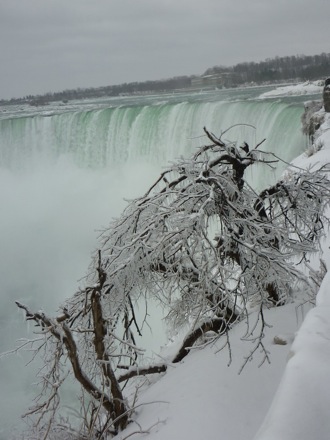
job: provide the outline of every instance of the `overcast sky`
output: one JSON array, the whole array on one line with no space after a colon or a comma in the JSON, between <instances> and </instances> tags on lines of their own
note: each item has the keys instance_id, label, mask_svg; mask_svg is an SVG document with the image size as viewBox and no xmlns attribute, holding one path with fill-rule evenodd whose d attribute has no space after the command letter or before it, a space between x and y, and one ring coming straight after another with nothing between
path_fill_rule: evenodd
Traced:
<instances>
[{"instance_id":1,"label":"overcast sky","mask_svg":"<svg viewBox=\"0 0 330 440\"><path fill-rule=\"evenodd\" d=\"M201 74L209 67L216 65L231 65L246 61L259 61L277 56L304 54L308 55L330 52L330 0L0 0L0 98L10 98L80 87L94 87L136 81L159 79L182 75Z\"/></svg>"}]
</instances>

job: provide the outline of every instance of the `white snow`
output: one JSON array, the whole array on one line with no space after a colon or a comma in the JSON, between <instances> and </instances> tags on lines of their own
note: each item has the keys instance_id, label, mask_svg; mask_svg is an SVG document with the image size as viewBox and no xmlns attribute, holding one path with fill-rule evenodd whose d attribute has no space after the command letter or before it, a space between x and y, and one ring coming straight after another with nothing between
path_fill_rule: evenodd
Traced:
<instances>
[{"instance_id":1,"label":"white snow","mask_svg":"<svg viewBox=\"0 0 330 440\"><path fill-rule=\"evenodd\" d=\"M303 440L307 439L328 440L330 436L330 419L329 415L330 401L330 281L330 273L329 271L322 284L320 292L322 299L318 299L317 306L308 313L299 331L291 348L289 359L280 385L268 415L255 440Z\"/></svg>"},{"instance_id":2,"label":"white snow","mask_svg":"<svg viewBox=\"0 0 330 440\"><path fill-rule=\"evenodd\" d=\"M179 364L171 365L162 377L149 378L153 381L140 395L134 421L123 433L118 435L118 439L135 438L153 440L202 440L206 439L243 440L330 440L330 273L328 272L318 293L316 306L291 304L281 308L268 310L265 314L266 320L271 327L267 329L265 339L271 362L258 366L262 358L258 352L239 375L238 373L245 357L253 347L250 343L241 341L242 327L236 326L231 333L231 350L234 359L229 367L227 347L217 352L217 346L208 346L202 350L195 350ZM317 166L330 162L330 114L327 114L315 140L322 143L322 149L311 156L304 154L295 160L295 165L302 167ZM330 269L329 238L324 244L323 260ZM279 342L274 344L274 338Z\"/></svg>"},{"instance_id":3,"label":"white snow","mask_svg":"<svg viewBox=\"0 0 330 440\"><path fill-rule=\"evenodd\" d=\"M282 86L268 92L263 93L259 97L259 99L279 97L296 95L304 95L317 94L322 93L324 82L322 81L316 81L312 82L308 81L307 82L296 84L297 85Z\"/></svg>"},{"instance_id":4,"label":"white snow","mask_svg":"<svg viewBox=\"0 0 330 440\"><path fill-rule=\"evenodd\" d=\"M270 400L278 385L289 353L290 345L275 345L272 339L279 334L284 335L290 340L297 328L297 314L301 314L302 310L296 311L296 305L292 304L282 309L281 315L277 316L276 310L270 310L267 315L268 323L273 326L267 333L265 340L270 352L271 364L266 363L262 366L258 367L263 358L258 352L252 362L248 362L240 375L239 371L245 358L253 347L253 343L241 342L242 327L238 326L233 329L231 336L232 363L228 366L229 356L227 348L217 352L223 341L216 346L209 346L188 355L181 363L170 366L165 374L142 394L138 402L143 405L137 409L136 420L144 430L158 422L150 431L150 435L142 434L137 438L157 440L179 439L185 440L224 439L228 440L251 439L258 429L266 414ZM117 438L123 439L132 432L140 431L138 426L134 423Z\"/></svg>"}]
</instances>

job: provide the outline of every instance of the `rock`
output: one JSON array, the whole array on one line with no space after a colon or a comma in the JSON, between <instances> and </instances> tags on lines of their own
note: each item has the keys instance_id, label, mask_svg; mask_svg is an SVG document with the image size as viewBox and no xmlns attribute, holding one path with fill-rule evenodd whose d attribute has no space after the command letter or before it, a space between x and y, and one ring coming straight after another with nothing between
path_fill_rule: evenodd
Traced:
<instances>
[{"instance_id":1,"label":"rock","mask_svg":"<svg viewBox=\"0 0 330 440\"><path fill-rule=\"evenodd\" d=\"M290 344L292 343L294 339L294 335L292 334L282 334L280 335L276 335L273 340L273 343L276 345L285 345Z\"/></svg>"},{"instance_id":2,"label":"rock","mask_svg":"<svg viewBox=\"0 0 330 440\"><path fill-rule=\"evenodd\" d=\"M330 112L330 78L325 79L325 83L323 91L323 95L324 107L326 112Z\"/></svg>"}]
</instances>

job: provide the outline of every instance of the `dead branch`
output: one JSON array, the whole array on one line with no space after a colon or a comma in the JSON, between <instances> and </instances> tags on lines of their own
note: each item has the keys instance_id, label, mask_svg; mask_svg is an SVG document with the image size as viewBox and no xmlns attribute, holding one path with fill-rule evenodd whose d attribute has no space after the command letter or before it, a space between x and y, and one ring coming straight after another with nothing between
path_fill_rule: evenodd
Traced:
<instances>
[{"instance_id":1,"label":"dead branch","mask_svg":"<svg viewBox=\"0 0 330 440\"><path fill-rule=\"evenodd\" d=\"M172 363L177 363L181 361L185 357L189 354L191 348L198 339L204 334L209 331L213 331L220 335L225 333L228 329L228 323L222 318L216 318L204 323L200 326L188 334L184 340L178 352L172 361Z\"/></svg>"},{"instance_id":2,"label":"dead branch","mask_svg":"<svg viewBox=\"0 0 330 440\"><path fill-rule=\"evenodd\" d=\"M160 373L164 372L168 369L166 364L161 364L163 365L155 365L143 368L133 367L135 368L130 368L128 372L118 377L118 382L120 383L130 379L134 377Z\"/></svg>"},{"instance_id":3,"label":"dead branch","mask_svg":"<svg viewBox=\"0 0 330 440\"><path fill-rule=\"evenodd\" d=\"M87 392L91 396L101 404L109 414L116 414L116 418L120 413L117 412L117 408L114 404L113 400L97 387L88 377L82 369L79 360L77 347L71 331L64 321L58 322L53 321L43 313L39 312L34 313L29 310L28 307L15 300L16 305L25 311L27 320L33 320L46 331L48 331L59 341L63 343L67 351L68 357L73 369L74 375L77 380ZM124 423L119 418L120 426ZM120 407L122 408L121 404L123 399L119 401ZM123 419L127 424L127 418L123 417Z\"/></svg>"}]
</instances>

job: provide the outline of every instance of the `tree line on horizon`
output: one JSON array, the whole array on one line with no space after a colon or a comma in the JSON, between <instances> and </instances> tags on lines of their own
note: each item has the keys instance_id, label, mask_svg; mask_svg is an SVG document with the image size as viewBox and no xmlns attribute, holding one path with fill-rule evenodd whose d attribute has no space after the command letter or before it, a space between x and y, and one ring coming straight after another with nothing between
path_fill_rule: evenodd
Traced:
<instances>
[{"instance_id":1,"label":"tree line on horizon","mask_svg":"<svg viewBox=\"0 0 330 440\"><path fill-rule=\"evenodd\" d=\"M205 75L227 73L233 72L239 84L252 82L263 83L288 80L292 79L307 80L313 80L323 78L330 75L330 53L321 53L323 54L310 56L302 55L269 58L261 62L246 62L240 63L232 67L215 66L206 70Z\"/></svg>"},{"instance_id":2,"label":"tree line on horizon","mask_svg":"<svg viewBox=\"0 0 330 440\"><path fill-rule=\"evenodd\" d=\"M209 68L200 76L213 75L231 75L231 86L236 87L245 84L249 84L253 83L264 84L289 80L299 80L304 81L325 78L330 75L330 53L322 53L318 55L298 55L270 58L260 62L243 62L230 67L218 65ZM192 75L188 76L178 76L166 79L137 82L124 83L117 85L112 85L95 88L78 88L40 95L28 95L22 98L13 98L9 100L0 100L0 104L9 104L28 103L32 105L44 105L50 102L59 101L66 102L72 100L94 98L108 97L155 92L159 93L192 88L192 80L199 77L198 75Z\"/></svg>"}]
</instances>

